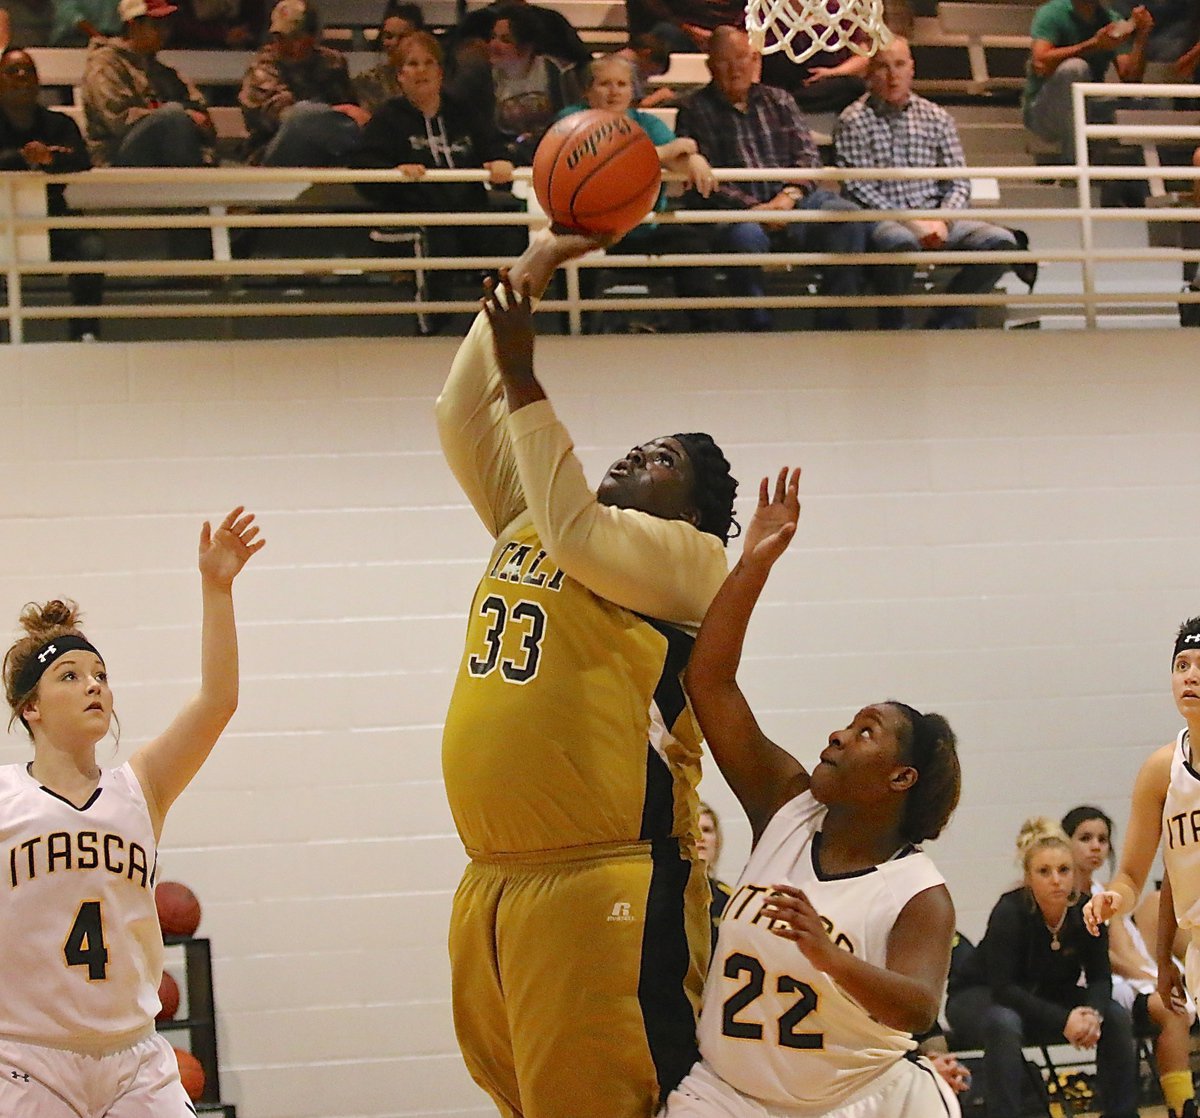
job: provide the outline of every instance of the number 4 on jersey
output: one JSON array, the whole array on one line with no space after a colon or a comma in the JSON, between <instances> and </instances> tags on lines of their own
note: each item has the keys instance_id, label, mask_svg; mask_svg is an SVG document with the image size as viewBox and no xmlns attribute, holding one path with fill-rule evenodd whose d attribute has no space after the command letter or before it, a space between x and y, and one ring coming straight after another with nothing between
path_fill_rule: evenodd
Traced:
<instances>
[{"instance_id":1,"label":"number 4 on jersey","mask_svg":"<svg viewBox=\"0 0 1200 1118\"><path fill-rule=\"evenodd\" d=\"M108 954L104 938L101 904L97 899L82 902L64 945L63 952L68 966L87 966L89 980L102 980L106 978Z\"/></svg>"}]
</instances>

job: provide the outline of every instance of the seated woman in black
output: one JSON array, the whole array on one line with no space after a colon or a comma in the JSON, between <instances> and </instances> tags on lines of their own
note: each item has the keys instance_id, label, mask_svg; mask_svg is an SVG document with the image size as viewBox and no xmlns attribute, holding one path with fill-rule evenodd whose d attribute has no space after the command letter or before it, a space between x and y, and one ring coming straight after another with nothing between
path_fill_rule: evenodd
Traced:
<instances>
[{"instance_id":1,"label":"seated woman in black","mask_svg":"<svg viewBox=\"0 0 1200 1118\"><path fill-rule=\"evenodd\" d=\"M0 171L32 170L58 174L88 170L91 164L86 145L76 123L64 114L48 110L39 103L40 83L34 59L24 50L13 47L0 52ZM96 232L80 229L54 229L49 232L50 257L56 261L98 261L106 258L105 242ZM95 305L101 303L104 278L100 273L70 273L66 282L74 305ZM73 318L68 323L72 340L95 340L101 327L95 318ZM47 186L47 208L50 216L69 216L63 184Z\"/></svg>"},{"instance_id":2,"label":"seated woman in black","mask_svg":"<svg viewBox=\"0 0 1200 1118\"><path fill-rule=\"evenodd\" d=\"M485 168L493 185L510 184L514 168L504 155L504 145L488 117L443 89L444 74L442 48L429 32L416 31L402 37L394 51L401 96L383 102L363 131L363 143L354 161L358 167L393 168L403 173L405 182L358 183L359 192L380 208L401 212L485 212L490 209L488 192L482 182L452 183L421 183L427 170ZM517 226L430 226L424 229L432 256L516 255L520 250L524 228ZM433 299L449 298L450 271L431 271L430 294Z\"/></svg>"},{"instance_id":3,"label":"seated woman in black","mask_svg":"<svg viewBox=\"0 0 1200 1118\"><path fill-rule=\"evenodd\" d=\"M1129 1012L1113 1000L1106 928L1095 938L1083 927L1082 908L1087 899L1074 893L1074 860L1069 840L1053 820L1038 817L1024 822L1016 844L1024 875L1023 885L1004 894L992 910L984 939L960 972L953 975L945 1012L957 1045L983 1048L988 1118L1020 1118L1023 1043L1062 1044L1096 1050L1097 1074L1106 1118L1137 1118L1136 1055Z\"/></svg>"}]
</instances>

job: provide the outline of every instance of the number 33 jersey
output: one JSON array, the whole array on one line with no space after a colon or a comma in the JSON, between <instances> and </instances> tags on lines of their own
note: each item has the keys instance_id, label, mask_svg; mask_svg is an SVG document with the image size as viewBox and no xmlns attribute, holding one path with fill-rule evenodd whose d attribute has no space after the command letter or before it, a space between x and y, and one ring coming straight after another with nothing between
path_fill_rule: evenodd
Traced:
<instances>
[{"instance_id":1,"label":"number 33 jersey","mask_svg":"<svg viewBox=\"0 0 1200 1118\"><path fill-rule=\"evenodd\" d=\"M88 1051L103 1050L148 1032L157 1012L164 949L153 894L157 845L141 787L129 764L102 772L98 786L85 804L77 806L38 784L21 763L0 768L0 960L0 1034L26 1042Z\"/></svg>"},{"instance_id":2,"label":"number 33 jersey","mask_svg":"<svg viewBox=\"0 0 1200 1118\"><path fill-rule=\"evenodd\" d=\"M529 518L522 518L500 537L473 601L466 646L443 734L443 769L449 801L460 836L470 854L518 853L687 836L700 772L700 737L680 682L694 639L683 630L645 617L603 598L569 575L547 555ZM648 532L667 522L636 513L646 521Z\"/></svg>"},{"instance_id":3,"label":"number 33 jersey","mask_svg":"<svg viewBox=\"0 0 1200 1118\"><path fill-rule=\"evenodd\" d=\"M907 847L886 863L850 874L828 875L818 869L822 823L827 810L807 791L783 806L765 828L725 909L705 990L698 1033L703 1060L732 1087L763 1102L821 1114L840 1106L916 1046L911 1035L879 1023L806 958L795 944L772 933L760 910L773 884L790 884L806 893L836 945L875 966L886 967L887 939L899 914L911 897L944 882L932 861L917 848Z\"/></svg>"}]
</instances>

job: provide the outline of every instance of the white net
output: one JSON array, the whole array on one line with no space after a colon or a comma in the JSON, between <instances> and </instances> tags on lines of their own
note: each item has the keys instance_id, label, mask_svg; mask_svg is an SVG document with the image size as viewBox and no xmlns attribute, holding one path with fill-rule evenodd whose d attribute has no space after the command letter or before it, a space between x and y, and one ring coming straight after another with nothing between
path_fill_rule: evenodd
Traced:
<instances>
[{"instance_id":1,"label":"white net","mask_svg":"<svg viewBox=\"0 0 1200 1118\"><path fill-rule=\"evenodd\" d=\"M752 46L762 54L784 52L794 62L802 62L816 54L847 49L862 57L868 57L889 44L893 37L884 22L884 0L747 0L746 25Z\"/></svg>"}]
</instances>

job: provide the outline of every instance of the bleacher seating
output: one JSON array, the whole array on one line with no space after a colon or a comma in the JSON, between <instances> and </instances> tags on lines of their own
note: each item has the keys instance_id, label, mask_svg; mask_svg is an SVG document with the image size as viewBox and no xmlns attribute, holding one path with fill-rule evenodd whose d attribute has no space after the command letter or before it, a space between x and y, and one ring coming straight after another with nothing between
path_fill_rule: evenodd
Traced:
<instances>
[{"instance_id":1,"label":"bleacher seating","mask_svg":"<svg viewBox=\"0 0 1200 1118\"><path fill-rule=\"evenodd\" d=\"M1007 88L1021 89L1025 79L1018 77L993 76L989 67L988 52L992 49L1018 50L1027 54L1031 49L1030 26L1033 9L1025 4L989 2L950 2L943 0L938 7L938 25L947 36L961 36L965 38L971 73L971 92L986 92Z\"/></svg>"}]
</instances>

